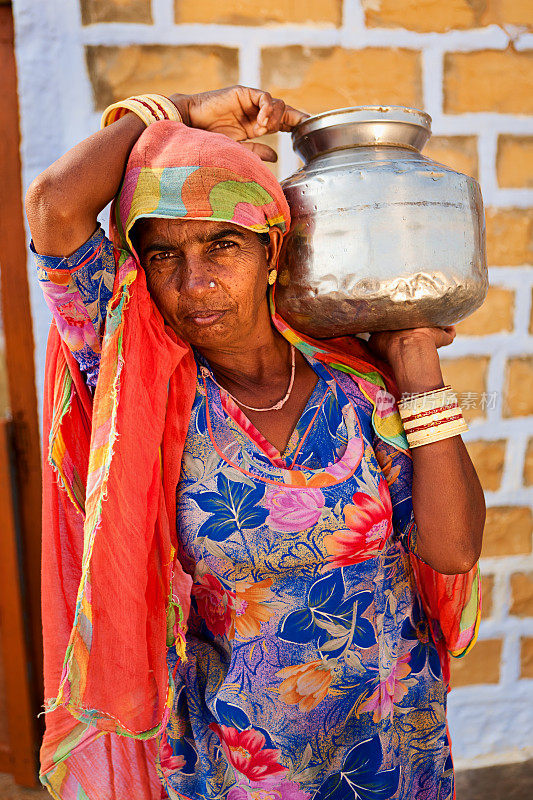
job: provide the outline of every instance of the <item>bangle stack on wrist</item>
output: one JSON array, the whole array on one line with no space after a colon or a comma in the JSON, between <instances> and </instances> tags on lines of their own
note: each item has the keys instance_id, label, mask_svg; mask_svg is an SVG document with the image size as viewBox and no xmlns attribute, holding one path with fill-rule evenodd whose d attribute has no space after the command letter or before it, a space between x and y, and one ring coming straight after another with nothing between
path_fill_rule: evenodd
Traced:
<instances>
[{"instance_id":1,"label":"bangle stack on wrist","mask_svg":"<svg viewBox=\"0 0 533 800\"><path fill-rule=\"evenodd\" d=\"M457 435L468 430L455 394L449 385L432 391L413 394L400 401L398 407L410 448L416 447L434 442Z\"/></svg>"},{"instance_id":2,"label":"bangle stack on wrist","mask_svg":"<svg viewBox=\"0 0 533 800\"><path fill-rule=\"evenodd\" d=\"M168 98L164 96L155 94L147 94L145 95L133 96L108 106L103 113L101 121L101 128L104 128L111 124L130 112L135 113L147 126L155 122L163 120L170 120L183 122L182 118L178 110L172 101Z\"/></svg>"}]
</instances>

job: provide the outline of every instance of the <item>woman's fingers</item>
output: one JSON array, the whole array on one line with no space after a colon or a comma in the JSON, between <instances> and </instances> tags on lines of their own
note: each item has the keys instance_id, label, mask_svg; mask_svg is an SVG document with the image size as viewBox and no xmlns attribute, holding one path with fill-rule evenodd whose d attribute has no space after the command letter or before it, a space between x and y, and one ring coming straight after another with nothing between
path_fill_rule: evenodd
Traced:
<instances>
[{"instance_id":1,"label":"woman's fingers","mask_svg":"<svg viewBox=\"0 0 533 800\"><path fill-rule=\"evenodd\" d=\"M247 142L241 142L241 144L249 149L261 158L261 160L268 162L276 162L278 158L276 152L272 148L267 145L261 143L253 142L245 141Z\"/></svg>"},{"instance_id":2,"label":"woman's fingers","mask_svg":"<svg viewBox=\"0 0 533 800\"><path fill-rule=\"evenodd\" d=\"M254 134L257 136L263 135L269 132L286 131L290 131L296 125L310 115L286 105L282 99L278 98L274 98L267 92L260 92L254 97L252 94L251 98L257 103L258 109L254 130ZM253 90L254 93L259 90Z\"/></svg>"},{"instance_id":3,"label":"woman's fingers","mask_svg":"<svg viewBox=\"0 0 533 800\"><path fill-rule=\"evenodd\" d=\"M285 131L291 130L298 124L310 116L308 113L296 109L291 106L285 105L284 113L281 122L280 130Z\"/></svg>"}]
</instances>

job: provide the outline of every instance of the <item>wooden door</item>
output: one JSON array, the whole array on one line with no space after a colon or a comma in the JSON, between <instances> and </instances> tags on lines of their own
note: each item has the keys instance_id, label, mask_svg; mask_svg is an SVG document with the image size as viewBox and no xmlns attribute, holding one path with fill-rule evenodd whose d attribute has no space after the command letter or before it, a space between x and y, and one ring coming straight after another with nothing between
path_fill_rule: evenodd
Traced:
<instances>
[{"instance_id":1,"label":"wooden door","mask_svg":"<svg viewBox=\"0 0 533 800\"><path fill-rule=\"evenodd\" d=\"M11 4L0 1L0 147L2 178L0 185L0 293L1 297L0 360L0 660L0 771L11 772L18 783L27 786L37 786L37 759L44 718L37 716L43 704L42 643L40 605L41 491L40 448L35 385L34 348L28 288L26 246L22 203L19 120L12 12Z\"/></svg>"}]
</instances>

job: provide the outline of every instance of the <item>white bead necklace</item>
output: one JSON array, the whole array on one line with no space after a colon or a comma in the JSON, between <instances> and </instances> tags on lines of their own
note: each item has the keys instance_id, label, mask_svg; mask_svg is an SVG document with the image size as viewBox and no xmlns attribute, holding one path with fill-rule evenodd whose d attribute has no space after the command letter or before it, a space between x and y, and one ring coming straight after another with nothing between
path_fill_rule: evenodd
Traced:
<instances>
[{"instance_id":1,"label":"white bead necklace","mask_svg":"<svg viewBox=\"0 0 533 800\"><path fill-rule=\"evenodd\" d=\"M258 408L249 406L239 400L226 389L219 384L209 370L204 366L200 366L201 373L204 378L210 378L218 387L224 391L238 404L248 410L259 412L266 412L274 410L279 410L284 407L290 396L294 384L295 374L295 348L291 343L291 375L289 385L285 396L273 406L266 408Z\"/></svg>"}]
</instances>

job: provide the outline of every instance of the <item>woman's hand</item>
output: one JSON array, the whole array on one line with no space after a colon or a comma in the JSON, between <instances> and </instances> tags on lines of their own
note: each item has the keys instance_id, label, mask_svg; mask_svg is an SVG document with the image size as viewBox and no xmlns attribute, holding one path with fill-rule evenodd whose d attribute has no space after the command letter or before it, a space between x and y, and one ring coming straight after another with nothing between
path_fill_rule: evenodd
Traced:
<instances>
[{"instance_id":1,"label":"woman's hand","mask_svg":"<svg viewBox=\"0 0 533 800\"><path fill-rule=\"evenodd\" d=\"M368 345L373 352L392 366L403 349L413 343L417 343L423 346L427 346L429 350L446 346L452 343L456 335L455 325L444 327L424 327L399 330L374 332L369 336Z\"/></svg>"},{"instance_id":2,"label":"woman's hand","mask_svg":"<svg viewBox=\"0 0 533 800\"><path fill-rule=\"evenodd\" d=\"M174 94L170 97L182 115L185 124L212 132L223 134L242 143L251 149L264 161L277 161L277 156L274 150L266 145L245 141L252 138L279 131L289 131L309 115L285 104L283 100L271 96L268 92L241 86L234 86L224 89L191 95Z\"/></svg>"},{"instance_id":3,"label":"woman's hand","mask_svg":"<svg viewBox=\"0 0 533 800\"><path fill-rule=\"evenodd\" d=\"M455 326L446 327L422 327L403 330L385 331L372 333L368 341L368 346L378 357L386 361L392 369L400 393L415 393L443 387L442 376L437 348L451 344L456 336Z\"/></svg>"}]
</instances>

